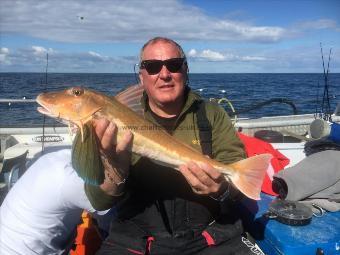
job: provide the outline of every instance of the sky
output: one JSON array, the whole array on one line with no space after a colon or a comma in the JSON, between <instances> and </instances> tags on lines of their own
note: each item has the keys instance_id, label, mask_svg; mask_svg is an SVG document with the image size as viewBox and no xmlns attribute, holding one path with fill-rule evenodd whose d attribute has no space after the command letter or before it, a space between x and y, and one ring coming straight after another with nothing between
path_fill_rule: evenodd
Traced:
<instances>
[{"instance_id":1,"label":"sky","mask_svg":"<svg viewBox=\"0 0 340 255\"><path fill-rule=\"evenodd\" d=\"M176 40L183 48L187 56L190 73L323 73L320 43L322 46L326 67L331 50L330 73L340 73L340 0L124 0L0 0L0 72L45 72L48 52L48 72L101 73L133 73L135 66L138 62L140 49L146 41L156 36L163 36Z\"/></svg>"}]
</instances>

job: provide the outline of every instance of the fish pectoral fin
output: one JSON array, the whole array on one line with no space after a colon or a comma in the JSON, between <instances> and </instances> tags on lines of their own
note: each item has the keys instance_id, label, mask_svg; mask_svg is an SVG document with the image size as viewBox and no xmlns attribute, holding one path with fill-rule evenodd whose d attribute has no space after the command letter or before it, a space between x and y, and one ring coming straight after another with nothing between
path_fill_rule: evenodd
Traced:
<instances>
[{"instance_id":1,"label":"fish pectoral fin","mask_svg":"<svg viewBox=\"0 0 340 255\"><path fill-rule=\"evenodd\" d=\"M271 154L260 154L262 155L257 155L234 163L228 166L235 170L235 174L229 175L229 177L236 187L243 193L248 197L255 200L260 200L260 194L263 181L266 172L269 166L272 156Z\"/></svg>"}]
</instances>

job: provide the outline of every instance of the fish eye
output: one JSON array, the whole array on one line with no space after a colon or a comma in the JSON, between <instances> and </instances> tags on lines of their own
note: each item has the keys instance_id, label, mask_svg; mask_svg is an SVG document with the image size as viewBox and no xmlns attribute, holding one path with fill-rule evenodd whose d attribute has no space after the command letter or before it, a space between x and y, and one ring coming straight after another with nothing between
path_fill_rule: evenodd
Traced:
<instances>
[{"instance_id":1,"label":"fish eye","mask_svg":"<svg viewBox=\"0 0 340 255\"><path fill-rule=\"evenodd\" d=\"M84 89L80 87L76 87L72 89L72 94L75 96L79 96L83 94L84 93Z\"/></svg>"}]
</instances>

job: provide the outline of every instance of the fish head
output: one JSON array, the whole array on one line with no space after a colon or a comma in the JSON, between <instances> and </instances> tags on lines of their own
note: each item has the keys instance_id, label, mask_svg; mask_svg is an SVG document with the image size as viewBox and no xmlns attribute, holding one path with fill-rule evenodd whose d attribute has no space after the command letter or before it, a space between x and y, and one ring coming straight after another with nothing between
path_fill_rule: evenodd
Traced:
<instances>
[{"instance_id":1,"label":"fish head","mask_svg":"<svg viewBox=\"0 0 340 255\"><path fill-rule=\"evenodd\" d=\"M97 112L102 108L102 100L94 92L85 89L81 87L73 87L68 89L61 91L42 93L37 96L36 101L42 107L38 107L38 111L43 114L54 118L61 119L69 123L73 123L82 128L83 125L92 119L93 115Z\"/></svg>"}]
</instances>

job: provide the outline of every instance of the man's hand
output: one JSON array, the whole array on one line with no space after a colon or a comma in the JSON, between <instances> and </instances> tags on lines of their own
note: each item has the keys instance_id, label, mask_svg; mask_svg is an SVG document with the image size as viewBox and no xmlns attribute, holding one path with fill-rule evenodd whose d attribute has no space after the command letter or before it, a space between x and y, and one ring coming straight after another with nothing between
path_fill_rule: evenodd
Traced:
<instances>
[{"instance_id":1,"label":"man's hand","mask_svg":"<svg viewBox=\"0 0 340 255\"><path fill-rule=\"evenodd\" d=\"M186 165L183 165L179 167L180 172L182 173L192 188L193 191L198 194L203 195L215 196L225 192L228 186L228 183L224 177L220 172L209 165L203 163L201 168L195 162L190 162Z\"/></svg>"},{"instance_id":2,"label":"man's hand","mask_svg":"<svg viewBox=\"0 0 340 255\"><path fill-rule=\"evenodd\" d=\"M122 194L122 190L118 186L124 183L129 173L129 168L131 156L131 149L133 137L132 133L128 130L117 144L117 136L118 128L114 123L109 121L105 119L98 119L93 121L94 126L96 135L99 143L101 155L105 170L105 177L104 182L101 186L102 190L108 194L113 195L118 195Z\"/></svg>"}]
</instances>

